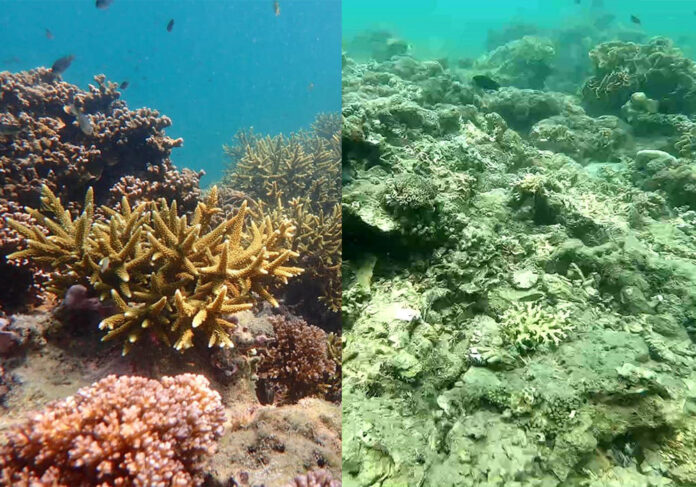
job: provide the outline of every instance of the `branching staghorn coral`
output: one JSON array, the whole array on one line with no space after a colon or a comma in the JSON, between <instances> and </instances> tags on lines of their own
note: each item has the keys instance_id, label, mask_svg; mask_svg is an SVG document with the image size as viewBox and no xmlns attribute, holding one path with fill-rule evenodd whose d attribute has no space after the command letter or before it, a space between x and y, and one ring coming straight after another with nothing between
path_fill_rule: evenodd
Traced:
<instances>
[{"instance_id":1,"label":"branching staghorn coral","mask_svg":"<svg viewBox=\"0 0 696 487\"><path fill-rule=\"evenodd\" d=\"M279 198L286 202L297 197L305 197L321 208L338 201L340 193L340 181L338 171L340 164L340 146L339 141L300 133L287 137L280 135L246 140L246 151L243 157L238 161L234 171L224 180L223 184L248 194L258 200L274 202ZM230 149L225 150L230 153Z\"/></svg>"},{"instance_id":2,"label":"branching staghorn coral","mask_svg":"<svg viewBox=\"0 0 696 487\"><path fill-rule=\"evenodd\" d=\"M168 486L193 486L202 484L206 458L214 453L217 441L222 434L225 415L219 394L210 389L207 379L200 375L184 374L173 377L163 377L161 381L138 377L111 375L65 399L50 404L42 411L8 432L6 444L0 447L0 484L66 487L96 485L107 487L128 485L141 487Z\"/></svg>"},{"instance_id":3,"label":"branching staghorn coral","mask_svg":"<svg viewBox=\"0 0 696 487\"><path fill-rule=\"evenodd\" d=\"M525 353L532 352L541 346L558 345L567 338L567 333L574 328L568 321L569 312L560 306L555 308L542 306L536 303L527 302L525 303L517 303L505 312L502 318L502 332L507 342L515 345L520 351Z\"/></svg>"},{"instance_id":4,"label":"branching staghorn coral","mask_svg":"<svg viewBox=\"0 0 696 487\"><path fill-rule=\"evenodd\" d=\"M61 297L71 285L80 284L92 287L102 300L112 300L119 312L101 321L100 328L108 331L103 340L124 337L124 355L145 332L178 350L193 347L194 333L205 335L209 346L233 347L229 333L236 325L225 316L252 307L256 295L277 306L271 291L302 271L299 267L285 266L288 260L299 255L283 245L292 235L295 227L287 220L274 224L269 217L258 217L262 223L246 225L247 207L243 203L236 215L213 226L210 219L217 213L217 189L213 188L205 203L199 203L190 219L178 214L176 202L143 203L132 209L124 196L118 211L102 206L109 221L95 221L92 190L88 191L82 214L74 219L48 187L44 186L42 193L43 207L55 217L50 218L37 210L28 208L28 213L40 224L33 227L8 218L8 224L27 239L27 248L9 255L14 259L28 258L38 263L51 266L54 271L46 287Z\"/></svg>"},{"instance_id":5,"label":"branching staghorn coral","mask_svg":"<svg viewBox=\"0 0 696 487\"><path fill-rule=\"evenodd\" d=\"M305 270L303 280L313 283L319 287L319 300L325 304L327 308L335 312L340 311L341 305L342 284L341 279L341 257L342 245L341 208L339 204L334 205L329 213L320 208L317 215L310 211L311 203L305 198L293 198L285 208L279 200L271 211L265 209L265 205L261 204L261 214L267 213L273 221L281 221L289 219L297 226L290 244L292 249L301 255L300 260L301 265Z\"/></svg>"},{"instance_id":6,"label":"branching staghorn coral","mask_svg":"<svg viewBox=\"0 0 696 487\"><path fill-rule=\"evenodd\" d=\"M316 290L320 300L330 311L337 312L341 305L341 211L339 203L341 193L339 172L341 156L341 142L338 132L330 134L323 132L300 132L290 136L258 137L251 132L237 134L238 146L224 148L233 159L239 156L241 147L245 148L245 153L223 179L223 193L233 201L224 207L238 205L242 195L249 199L249 204L264 209L261 213L270 215L274 223L290 219L296 227L295 237L289 243L295 251L302 255L301 262L306 274L296 284L307 291L304 295L314 295ZM325 114L315 122L317 127L338 127L335 118Z\"/></svg>"}]
</instances>

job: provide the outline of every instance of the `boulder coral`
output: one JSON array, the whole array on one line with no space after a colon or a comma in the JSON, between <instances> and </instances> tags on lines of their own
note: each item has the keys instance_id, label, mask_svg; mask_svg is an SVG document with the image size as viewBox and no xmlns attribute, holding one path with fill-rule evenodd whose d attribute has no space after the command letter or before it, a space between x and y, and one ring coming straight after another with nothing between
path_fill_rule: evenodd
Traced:
<instances>
[{"instance_id":1,"label":"boulder coral","mask_svg":"<svg viewBox=\"0 0 696 487\"><path fill-rule=\"evenodd\" d=\"M615 113L631 98L633 93L642 92L649 98L658 101L659 112L692 114L696 111L696 63L684 55L668 38L656 37L643 44L619 41L611 41L600 44L589 52L594 68L594 74L585 83L581 91L583 101L593 111L601 113Z\"/></svg>"}]
</instances>

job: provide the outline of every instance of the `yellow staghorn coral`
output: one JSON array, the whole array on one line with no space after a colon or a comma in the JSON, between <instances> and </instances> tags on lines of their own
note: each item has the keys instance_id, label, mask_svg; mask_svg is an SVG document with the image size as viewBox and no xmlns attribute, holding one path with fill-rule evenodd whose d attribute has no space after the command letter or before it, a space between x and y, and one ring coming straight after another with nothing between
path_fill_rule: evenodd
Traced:
<instances>
[{"instance_id":1,"label":"yellow staghorn coral","mask_svg":"<svg viewBox=\"0 0 696 487\"><path fill-rule=\"evenodd\" d=\"M340 184L339 171L341 156L340 136L336 134L329 138L301 132L287 137L282 135L244 140L244 155L238 160L234 170L228 173L223 181L224 185L247 194L256 200L274 202L279 198L286 202L294 198L305 198L312 203L311 210L316 213L320 207L327 211L340 199ZM229 155L235 154L239 151L226 147L225 150Z\"/></svg>"},{"instance_id":2,"label":"yellow staghorn coral","mask_svg":"<svg viewBox=\"0 0 696 487\"><path fill-rule=\"evenodd\" d=\"M341 208L339 204L335 204L329 213L320 208L317 214L310 212L311 202L306 198L293 198L285 207L279 198L272 209L262 202L259 203L259 214L266 215L274 221L280 221L290 220L297 226L293 237L289 242L293 250L302 255L301 262L305 270L304 277L319 285L320 289L319 300L325 304L327 308L335 312L340 311L341 307L342 284L341 277L341 261L342 243Z\"/></svg>"},{"instance_id":3,"label":"yellow staghorn coral","mask_svg":"<svg viewBox=\"0 0 696 487\"><path fill-rule=\"evenodd\" d=\"M341 193L339 172L341 157L340 117L327 114L318 117L312 132L301 131L290 136L258 137L250 132L237 134L238 145L223 148L237 165L228 171L223 181L224 187L225 208L236 208L240 201L247 200L252 208L255 221L270 215L272 222L292 221L296 227L296 236L287 242L293 250L302 254L302 266L305 270L304 277L294 288L302 287L302 297L316 296L326 309L337 312L341 305L341 211L339 202Z\"/></svg>"},{"instance_id":4,"label":"yellow staghorn coral","mask_svg":"<svg viewBox=\"0 0 696 487\"><path fill-rule=\"evenodd\" d=\"M295 226L287 219L272 219L257 212L255 220L248 224L247 204L243 203L235 215L214 225L210 222L219 211L217 188L212 189L205 202L200 202L191 217L179 216L176 202L143 203L132 209L124 197L118 211L104 207L100 208L108 220L95 221L92 192L87 192L83 213L74 220L47 186L41 190L44 210L54 215L53 219L36 210L27 210L39 225L31 226L9 219L7 223L27 239L27 248L9 255L11 259L27 258L53 267L54 271L48 284L52 292L62 296L70 286L77 284L92 286L102 300L111 300L118 310L99 324L107 332L103 339L124 338L124 355L146 331L179 351L192 347L196 333L206 336L208 346L233 347L229 332L236 326L226 315L251 308L257 296L277 306L272 290L303 271L286 263L300 255L286 245L294 236Z\"/></svg>"}]
</instances>

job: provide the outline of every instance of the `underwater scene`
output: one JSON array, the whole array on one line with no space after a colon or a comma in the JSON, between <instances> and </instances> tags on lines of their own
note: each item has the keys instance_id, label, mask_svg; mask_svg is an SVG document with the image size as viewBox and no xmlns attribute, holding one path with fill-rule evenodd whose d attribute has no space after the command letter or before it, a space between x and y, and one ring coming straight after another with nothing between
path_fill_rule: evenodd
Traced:
<instances>
[{"instance_id":1,"label":"underwater scene","mask_svg":"<svg viewBox=\"0 0 696 487\"><path fill-rule=\"evenodd\" d=\"M343 212L343 484L348 486L591 487L683 487L696 485L696 61L696 3L685 1L551 0L375 2L343 0L342 208Z\"/></svg>"},{"instance_id":2,"label":"underwater scene","mask_svg":"<svg viewBox=\"0 0 696 487\"><path fill-rule=\"evenodd\" d=\"M154 0L0 1L0 416L0 485L34 487L341 486L341 462L341 158L341 3L337 0Z\"/></svg>"}]
</instances>

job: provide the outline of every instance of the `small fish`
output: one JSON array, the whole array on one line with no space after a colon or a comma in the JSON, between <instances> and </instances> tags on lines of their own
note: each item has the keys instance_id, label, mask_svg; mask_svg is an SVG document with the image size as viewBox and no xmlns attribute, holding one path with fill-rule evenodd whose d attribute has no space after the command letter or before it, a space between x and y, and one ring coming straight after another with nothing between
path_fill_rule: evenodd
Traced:
<instances>
[{"instance_id":1,"label":"small fish","mask_svg":"<svg viewBox=\"0 0 696 487\"><path fill-rule=\"evenodd\" d=\"M581 0L575 0L575 4L577 5L581 4Z\"/></svg>"},{"instance_id":2,"label":"small fish","mask_svg":"<svg viewBox=\"0 0 696 487\"><path fill-rule=\"evenodd\" d=\"M483 89L492 90L496 90L500 88L500 84L488 76L484 75L475 75L472 79L475 85Z\"/></svg>"},{"instance_id":3,"label":"small fish","mask_svg":"<svg viewBox=\"0 0 696 487\"><path fill-rule=\"evenodd\" d=\"M16 64L22 61L21 60L19 57L15 56L12 56L10 57L2 60L3 65L4 64Z\"/></svg>"},{"instance_id":4,"label":"small fish","mask_svg":"<svg viewBox=\"0 0 696 487\"><path fill-rule=\"evenodd\" d=\"M8 124L4 123L0 123L0 136L7 136L11 137L17 135L26 129L22 126Z\"/></svg>"},{"instance_id":5,"label":"small fish","mask_svg":"<svg viewBox=\"0 0 696 487\"><path fill-rule=\"evenodd\" d=\"M93 135L93 127L91 121L88 116L82 113L80 109L73 104L64 106L64 111L68 114L75 116L78 122L79 128L84 134L89 136Z\"/></svg>"},{"instance_id":6,"label":"small fish","mask_svg":"<svg viewBox=\"0 0 696 487\"><path fill-rule=\"evenodd\" d=\"M129 87L129 82L126 80L119 85L120 90L121 89L124 90Z\"/></svg>"},{"instance_id":7,"label":"small fish","mask_svg":"<svg viewBox=\"0 0 696 487\"><path fill-rule=\"evenodd\" d=\"M66 56L62 57L54 62L51 69L52 72L57 75L61 74L68 69L74 59L74 55L71 54Z\"/></svg>"},{"instance_id":8,"label":"small fish","mask_svg":"<svg viewBox=\"0 0 696 487\"><path fill-rule=\"evenodd\" d=\"M45 30L45 34L46 38L50 40L54 38L54 36L52 32L47 28Z\"/></svg>"},{"instance_id":9,"label":"small fish","mask_svg":"<svg viewBox=\"0 0 696 487\"><path fill-rule=\"evenodd\" d=\"M174 24L174 19L171 19L168 23L166 27L167 32L171 32L173 28Z\"/></svg>"},{"instance_id":10,"label":"small fish","mask_svg":"<svg viewBox=\"0 0 696 487\"><path fill-rule=\"evenodd\" d=\"M273 2L273 8L275 16L279 16L280 14L280 6L278 1L277 0Z\"/></svg>"},{"instance_id":11,"label":"small fish","mask_svg":"<svg viewBox=\"0 0 696 487\"><path fill-rule=\"evenodd\" d=\"M96 0L95 4L97 9L107 9L113 2L113 0Z\"/></svg>"},{"instance_id":12,"label":"small fish","mask_svg":"<svg viewBox=\"0 0 696 487\"><path fill-rule=\"evenodd\" d=\"M635 15L631 15L630 18L631 22L632 22L639 25L641 24L641 20L636 16Z\"/></svg>"},{"instance_id":13,"label":"small fish","mask_svg":"<svg viewBox=\"0 0 696 487\"><path fill-rule=\"evenodd\" d=\"M313 82L310 82L307 89L311 92L312 90L313 92L314 86L315 86Z\"/></svg>"}]
</instances>

